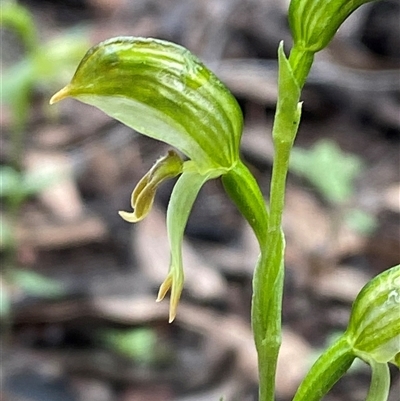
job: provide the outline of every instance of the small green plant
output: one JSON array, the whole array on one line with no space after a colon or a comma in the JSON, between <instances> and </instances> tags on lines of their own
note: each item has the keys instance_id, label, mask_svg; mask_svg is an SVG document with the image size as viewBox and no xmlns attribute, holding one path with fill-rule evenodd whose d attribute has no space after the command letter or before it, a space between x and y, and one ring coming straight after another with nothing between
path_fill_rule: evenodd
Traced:
<instances>
[{"instance_id":1,"label":"small green plant","mask_svg":"<svg viewBox=\"0 0 400 401\"><path fill-rule=\"evenodd\" d=\"M12 32L22 45L23 53L18 62L10 66L2 66L1 102L10 109L11 125L9 134L10 150L8 164L0 167L0 197L4 205L5 214L1 217L0 226L0 250L4 256L2 277L6 283L16 286L28 294L44 297L56 297L64 294L61 284L32 271L19 269L16 256L17 249L16 226L20 217L20 211L27 200L49 186L54 182L63 178L59 172L51 173L27 173L23 171L22 164L24 153L24 142L28 129L27 125L33 91L38 88L47 92L51 90L62 80L71 73L73 67L83 55L89 43L85 35L74 33L56 38L44 44L39 41L37 28L33 17L27 8L12 0L6 0L1 4L0 21L0 29ZM3 284L0 314L6 321L10 319L10 303L7 286Z\"/></svg>"},{"instance_id":2,"label":"small green plant","mask_svg":"<svg viewBox=\"0 0 400 401\"><path fill-rule=\"evenodd\" d=\"M179 176L172 193L167 212L167 223L171 249L170 267L167 277L161 286L157 300L161 300L171 289L169 321L174 321L184 281L181 248L184 229L193 203L202 185L210 179L221 178L227 192L251 226L259 242L260 252L254 274L252 308L252 325L259 363L259 401L273 401L276 365L281 339L281 308L283 287L285 242L281 224L289 159L300 121L301 111L300 94L313 62L314 54L326 46L344 20L357 8L369 0L292 0L289 10L289 18L294 40L293 47L287 59L281 43L278 50L279 71L278 88L279 93L272 136L275 150L268 208L256 181L239 157L239 150L243 121L240 109L235 99L220 81L194 56L181 46L158 39L123 37L108 40L90 49L79 65L71 82L51 98L51 104L70 96L96 107L145 135L168 143L180 152L171 151L158 160L133 191L131 202L134 212L119 212L126 221L135 222L141 220L150 210L157 187L163 180ZM371 281L361 292L354 304L348 329L315 363L297 391L294 401L319 401L349 368L355 358L360 358L372 367L372 378L368 401L387 400L389 385L388 361L399 365L400 301L400 265L388 270Z\"/></svg>"},{"instance_id":3,"label":"small green plant","mask_svg":"<svg viewBox=\"0 0 400 401\"><path fill-rule=\"evenodd\" d=\"M161 356L161 351L157 346L157 338L154 330L147 328L136 328L127 330L108 329L101 333L101 338L106 345L122 355L130 358L138 363L145 365L150 365L159 361Z\"/></svg>"},{"instance_id":4,"label":"small green plant","mask_svg":"<svg viewBox=\"0 0 400 401\"><path fill-rule=\"evenodd\" d=\"M50 92L62 79L69 75L73 67L83 55L89 43L84 32L71 32L65 35L57 37L46 43L41 43L34 19L28 9L12 0L7 0L1 5L0 22L0 28L13 32L22 44L24 52L19 61L10 67L3 68L2 75L1 102L7 105L11 110L12 122L12 144L11 165L18 171L21 167L21 155L23 151L23 145L31 102L32 95L35 88L40 88Z\"/></svg>"},{"instance_id":5,"label":"small green plant","mask_svg":"<svg viewBox=\"0 0 400 401\"><path fill-rule=\"evenodd\" d=\"M15 231L20 209L28 199L50 186L53 182L58 181L63 178L59 172L47 173L40 172L32 173L26 173L20 172L9 166L2 166L0 169L0 198L8 213L0 219L0 250L5 256L3 273L5 276L7 283L12 284L23 290L26 294L43 297L57 297L63 295L64 292L61 284L32 271L19 269L16 260L16 252L18 245ZM1 293L0 317L7 317L10 312L10 302L6 286L3 286Z\"/></svg>"},{"instance_id":6,"label":"small green plant","mask_svg":"<svg viewBox=\"0 0 400 401\"><path fill-rule=\"evenodd\" d=\"M353 182L362 171L363 164L360 158L354 155L348 154L344 154L336 144L330 140L323 139L315 143L313 147L307 150L294 147L291 153L290 164L290 169L296 173L306 178L316 187L326 200L334 204L345 202L353 195L354 187Z\"/></svg>"},{"instance_id":7,"label":"small green plant","mask_svg":"<svg viewBox=\"0 0 400 401\"><path fill-rule=\"evenodd\" d=\"M334 208L332 215L332 238L336 237L341 220L345 220L348 225L361 233L368 234L376 227L376 222L373 216L360 209L350 208L350 203L354 194L354 180L358 178L363 169L363 163L361 159L355 155L343 153L336 143L330 140L322 139L315 143L313 147L307 150L296 147L292 148L290 159L290 170L307 179Z\"/></svg>"}]
</instances>

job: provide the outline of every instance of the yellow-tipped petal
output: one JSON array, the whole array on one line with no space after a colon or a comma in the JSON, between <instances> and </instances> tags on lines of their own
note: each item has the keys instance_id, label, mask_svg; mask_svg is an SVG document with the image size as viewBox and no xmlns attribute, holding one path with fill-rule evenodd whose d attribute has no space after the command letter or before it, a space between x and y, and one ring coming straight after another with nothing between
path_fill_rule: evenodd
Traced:
<instances>
[{"instance_id":1,"label":"yellow-tipped petal","mask_svg":"<svg viewBox=\"0 0 400 401\"><path fill-rule=\"evenodd\" d=\"M68 85L66 86L52 96L49 102L51 105L70 96L70 85Z\"/></svg>"},{"instance_id":2,"label":"yellow-tipped petal","mask_svg":"<svg viewBox=\"0 0 400 401\"><path fill-rule=\"evenodd\" d=\"M169 323L172 323L175 319L177 314L177 310L182 290L182 285L180 285L176 284L176 285L172 287L171 294L170 302L169 315Z\"/></svg>"},{"instance_id":3,"label":"yellow-tipped petal","mask_svg":"<svg viewBox=\"0 0 400 401\"><path fill-rule=\"evenodd\" d=\"M126 221L130 223L135 223L141 220L145 217L145 215L141 216L140 217L136 216L135 212L118 211L118 214Z\"/></svg>"},{"instance_id":4,"label":"yellow-tipped petal","mask_svg":"<svg viewBox=\"0 0 400 401\"><path fill-rule=\"evenodd\" d=\"M157 302L162 301L167 293L171 290L170 302L169 315L169 323L171 323L175 320L177 313L177 309L182 291L183 285L183 278L182 281L174 279L173 272L170 272L160 287L156 301Z\"/></svg>"}]
</instances>

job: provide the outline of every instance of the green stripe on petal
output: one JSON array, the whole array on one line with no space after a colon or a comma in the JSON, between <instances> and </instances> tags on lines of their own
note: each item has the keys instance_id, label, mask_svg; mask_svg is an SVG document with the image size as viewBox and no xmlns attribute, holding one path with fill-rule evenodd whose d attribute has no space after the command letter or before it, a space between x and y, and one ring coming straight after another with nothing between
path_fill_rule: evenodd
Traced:
<instances>
[{"instance_id":1,"label":"green stripe on petal","mask_svg":"<svg viewBox=\"0 0 400 401\"><path fill-rule=\"evenodd\" d=\"M400 264L385 271L371 280L361 291L354 302L347 332L355 353L361 358L367 361L373 359L378 362L387 362L393 359L400 351Z\"/></svg>"},{"instance_id":2,"label":"green stripe on petal","mask_svg":"<svg viewBox=\"0 0 400 401\"><path fill-rule=\"evenodd\" d=\"M70 84L52 97L51 104L69 95L96 107L141 133L172 145L196 163L200 171L205 172L212 168L219 167L230 168L238 158L240 141L242 130L242 113L234 97L210 70L186 49L176 44L156 39L146 38L120 37L105 41L89 50L81 62Z\"/></svg>"}]
</instances>

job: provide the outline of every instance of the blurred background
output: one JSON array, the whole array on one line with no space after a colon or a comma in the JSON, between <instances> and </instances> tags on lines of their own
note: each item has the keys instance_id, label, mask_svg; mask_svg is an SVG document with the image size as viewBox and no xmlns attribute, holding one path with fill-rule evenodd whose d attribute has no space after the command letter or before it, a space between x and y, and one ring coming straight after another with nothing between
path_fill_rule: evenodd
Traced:
<instances>
[{"instance_id":1,"label":"blurred background","mask_svg":"<svg viewBox=\"0 0 400 401\"><path fill-rule=\"evenodd\" d=\"M155 304L156 291L167 273L169 258L164 215L173 183L163 184L158 193L154 210L144 221L132 226L118 217L117 210L129 210L130 193L141 177L168 146L142 136L91 107L70 99L51 107L47 104L52 94L68 83L80 59L90 46L111 37L123 35L159 37L185 45L208 65L237 97L246 118L241 153L267 195L273 155L271 129L276 99L277 45L283 39L288 51L292 44L287 19L288 0L41 0L1 1L1 56L2 90L0 155L2 191L1 224L1 292L2 378L1 401L212 401L255 401L257 392L257 364L250 326L251 278L259 248L251 231L223 191L220 181L207 182L197 199L187 227L184 243L186 283L176 322L167 324L168 301ZM400 3L396 0L385 0L366 4L349 18L328 48L318 55L303 93L303 118L291 163L284 226L287 241L285 294L283 304L283 342L277 378L277 401L290 400L303 376L324 347L346 328L352 301L367 280L400 261L400 180L399 157L400 123ZM364 401L370 381L369 367L359 361L324 400L331 401ZM396 401L400 390L399 374L393 370L391 401Z\"/></svg>"}]
</instances>

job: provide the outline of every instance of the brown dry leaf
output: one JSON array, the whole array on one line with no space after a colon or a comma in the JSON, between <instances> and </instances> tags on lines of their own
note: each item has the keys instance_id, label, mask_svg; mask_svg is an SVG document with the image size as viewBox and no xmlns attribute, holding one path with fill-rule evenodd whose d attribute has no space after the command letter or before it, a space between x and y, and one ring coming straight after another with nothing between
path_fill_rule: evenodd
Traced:
<instances>
[{"instance_id":1,"label":"brown dry leaf","mask_svg":"<svg viewBox=\"0 0 400 401\"><path fill-rule=\"evenodd\" d=\"M248 384L243 378L238 375L230 377L224 382L219 385L218 387L214 386L211 389L210 386L202 391L197 393L179 397L174 399L174 401L201 401L220 400L223 395L223 401L236 401L244 398L240 398L242 394L246 391L246 387ZM249 398L247 396L246 400Z\"/></svg>"},{"instance_id":2,"label":"brown dry leaf","mask_svg":"<svg viewBox=\"0 0 400 401\"><path fill-rule=\"evenodd\" d=\"M46 152L30 151L26 157L26 166L27 174L31 174L38 175L46 179L48 178L50 182L49 186L42 190L37 196L42 203L58 218L63 221L70 221L75 220L82 215L84 206L75 181L73 177L71 160L63 153L59 152Z\"/></svg>"},{"instance_id":3,"label":"brown dry leaf","mask_svg":"<svg viewBox=\"0 0 400 401\"><path fill-rule=\"evenodd\" d=\"M224 60L218 65L217 73L219 77L237 97L248 99L260 104L268 106L275 106L277 99L276 71L267 69L260 65L258 60L247 59L249 60Z\"/></svg>"},{"instance_id":4,"label":"brown dry leaf","mask_svg":"<svg viewBox=\"0 0 400 401\"><path fill-rule=\"evenodd\" d=\"M79 396L78 400L93 401L111 401L115 399L115 397L112 390L112 386L108 384L105 380L87 377L81 377L77 375L71 375L70 381L72 389Z\"/></svg>"},{"instance_id":5,"label":"brown dry leaf","mask_svg":"<svg viewBox=\"0 0 400 401\"><path fill-rule=\"evenodd\" d=\"M71 141L71 133L69 128L65 125L53 126L55 125L48 125L50 126L41 127L40 131L35 134L35 142L39 147L44 148L59 148L63 146L68 146Z\"/></svg>"},{"instance_id":6,"label":"brown dry leaf","mask_svg":"<svg viewBox=\"0 0 400 401\"><path fill-rule=\"evenodd\" d=\"M272 137L267 134L271 131L270 123L268 123L266 118L263 118L262 123L258 122L259 123L254 122L250 124L246 123L242 141L242 150L250 159L258 161L263 164L272 164L274 152ZM257 118L259 120L258 115Z\"/></svg>"},{"instance_id":7,"label":"brown dry leaf","mask_svg":"<svg viewBox=\"0 0 400 401\"><path fill-rule=\"evenodd\" d=\"M251 277L254 271L254 270L260 250L259 245L254 233L249 225L245 221L241 229L240 242L229 245L216 242L202 243L203 242L196 243L196 248L199 252L211 265L215 266L224 273L233 274L237 274Z\"/></svg>"},{"instance_id":8,"label":"brown dry leaf","mask_svg":"<svg viewBox=\"0 0 400 401\"><path fill-rule=\"evenodd\" d=\"M99 11L102 15L106 16L111 14L117 10L117 9L121 8L126 5L127 0L88 0L88 2L94 9Z\"/></svg>"},{"instance_id":9,"label":"brown dry leaf","mask_svg":"<svg viewBox=\"0 0 400 401\"><path fill-rule=\"evenodd\" d=\"M236 316L222 316L214 312L182 303L175 323L187 329L201 334L223 347L227 347L235 351L238 376L253 383L258 383L257 357L252 333L249 325ZM303 339L287 328L283 328L281 352L278 363L277 380L277 395L284 397L292 395L309 368L310 360L313 350ZM166 319L168 304L156 305L152 299L146 298L131 299L104 298L94 300L94 309L104 318L127 324L147 324L156 320Z\"/></svg>"},{"instance_id":10,"label":"brown dry leaf","mask_svg":"<svg viewBox=\"0 0 400 401\"><path fill-rule=\"evenodd\" d=\"M109 195L116 191L118 185L120 180L119 179L122 174L121 163L121 156L118 158L109 145L102 142L97 141L92 143L86 150L85 156L89 162L85 172L84 178L88 187L97 192ZM138 166L132 166L132 168L136 168Z\"/></svg>"},{"instance_id":11,"label":"brown dry leaf","mask_svg":"<svg viewBox=\"0 0 400 401\"><path fill-rule=\"evenodd\" d=\"M200 334L226 348L233 350L236 356L236 364L238 372L242 378L253 383L258 383L258 376L257 357L250 325L237 316L229 315L223 315L198 307L181 302L176 320L173 323ZM92 304L94 313L100 317L121 323L138 325L147 324L156 321L167 321L168 307L167 303L156 304L153 298L137 298L131 299L123 298L104 298L94 299Z\"/></svg>"},{"instance_id":12,"label":"brown dry leaf","mask_svg":"<svg viewBox=\"0 0 400 401\"><path fill-rule=\"evenodd\" d=\"M164 213L154 206L151 213L142 221L136 225L133 241L134 249L138 259L139 265L145 274L151 278L156 283L161 283L166 277L169 265L170 255L168 239ZM184 287L192 296L202 300L213 300L222 299L227 296L227 285L225 281L219 273L200 258L196 252L190 244L184 240L183 243L183 259L185 275L185 283Z\"/></svg>"},{"instance_id":13,"label":"brown dry leaf","mask_svg":"<svg viewBox=\"0 0 400 401\"><path fill-rule=\"evenodd\" d=\"M337 241L333 249L336 256L339 260L342 256L352 255L357 254L362 252L366 245L367 238L358 233L347 225L343 224L337 236Z\"/></svg>"},{"instance_id":14,"label":"brown dry leaf","mask_svg":"<svg viewBox=\"0 0 400 401\"><path fill-rule=\"evenodd\" d=\"M286 200L283 224L288 246L293 245L302 249L304 253L309 253L325 246L329 233L329 218L325 210L320 206L312 195L301 189L296 188L292 186L288 186L286 193Z\"/></svg>"},{"instance_id":15,"label":"brown dry leaf","mask_svg":"<svg viewBox=\"0 0 400 401\"><path fill-rule=\"evenodd\" d=\"M331 268L335 267L336 261L345 255L360 253L365 246L366 239L352 230L344 224L341 224L336 235L333 236L333 221L332 217L328 215L328 211L323 208L312 195L304 190L296 188L292 186L288 186L287 191L283 225L286 238L286 259L288 266L295 267L294 271L296 272L298 280L303 283L310 280L309 273L316 273L316 275L327 271Z\"/></svg>"},{"instance_id":16,"label":"brown dry leaf","mask_svg":"<svg viewBox=\"0 0 400 401\"><path fill-rule=\"evenodd\" d=\"M108 232L106 225L98 216L86 216L85 218L61 224L57 224L46 222L38 222L25 224L23 221L17 228L17 239L19 244L31 246L35 248L46 249L58 249L95 242L99 242L103 241L107 238Z\"/></svg>"},{"instance_id":17,"label":"brown dry leaf","mask_svg":"<svg viewBox=\"0 0 400 401\"><path fill-rule=\"evenodd\" d=\"M172 387L165 384L160 384L152 385L146 385L140 386L136 385L132 386L127 386L122 393L120 400L123 401L169 401L174 398Z\"/></svg>"}]
</instances>

